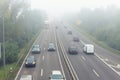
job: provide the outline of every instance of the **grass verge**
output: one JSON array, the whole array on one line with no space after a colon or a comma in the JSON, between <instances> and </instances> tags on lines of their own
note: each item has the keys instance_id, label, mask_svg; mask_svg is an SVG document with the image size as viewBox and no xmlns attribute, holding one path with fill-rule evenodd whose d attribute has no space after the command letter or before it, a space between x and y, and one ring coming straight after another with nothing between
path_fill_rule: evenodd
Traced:
<instances>
[{"instance_id":1,"label":"grass verge","mask_svg":"<svg viewBox=\"0 0 120 80\"><path fill-rule=\"evenodd\" d=\"M31 47L36 39L39 35L42 29L30 40L30 42L29 43L25 45L26 46L19 51L21 52L17 54L20 54L18 55L19 59L18 62L11 64L7 64L6 67L7 80L14 80L15 77L18 71L21 66L23 61ZM4 68L2 67L0 67L0 80L4 80L4 70L3 72ZM12 67L13 71L14 72L10 73L10 69Z\"/></svg>"}]
</instances>

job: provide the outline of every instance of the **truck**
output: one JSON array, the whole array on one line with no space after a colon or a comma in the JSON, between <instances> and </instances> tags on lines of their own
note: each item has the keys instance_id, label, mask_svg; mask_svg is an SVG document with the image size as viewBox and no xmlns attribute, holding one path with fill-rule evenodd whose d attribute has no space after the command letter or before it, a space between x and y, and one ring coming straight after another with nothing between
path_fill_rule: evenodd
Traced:
<instances>
[{"instance_id":1,"label":"truck","mask_svg":"<svg viewBox=\"0 0 120 80\"><path fill-rule=\"evenodd\" d=\"M83 48L83 52L87 54L94 54L94 45L90 44L84 44Z\"/></svg>"}]
</instances>

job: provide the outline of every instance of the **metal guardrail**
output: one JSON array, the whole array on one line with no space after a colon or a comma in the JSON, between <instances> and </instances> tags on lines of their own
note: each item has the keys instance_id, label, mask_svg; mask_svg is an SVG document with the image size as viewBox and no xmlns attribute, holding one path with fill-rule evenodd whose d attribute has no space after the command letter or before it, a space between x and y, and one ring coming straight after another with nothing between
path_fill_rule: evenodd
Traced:
<instances>
[{"instance_id":1,"label":"metal guardrail","mask_svg":"<svg viewBox=\"0 0 120 80\"><path fill-rule=\"evenodd\" d=\"M79 80L79 79L70 61L67 55L61 40L60 41L60 37L58 37L57 33L56 35L58 43L58 45L61 49L62 51L62 55L65 61L66 65L68 68L70 75L71 76L72 80Z\"/></svg>"}]
</instances>

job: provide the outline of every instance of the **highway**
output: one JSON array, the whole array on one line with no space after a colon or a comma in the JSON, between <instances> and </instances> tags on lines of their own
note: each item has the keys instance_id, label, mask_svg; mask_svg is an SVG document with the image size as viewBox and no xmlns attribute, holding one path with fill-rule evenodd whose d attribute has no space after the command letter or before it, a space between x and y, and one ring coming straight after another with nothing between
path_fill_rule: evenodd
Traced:
<instances>
[{"instance_id":1,"label":"highway","mask_svg":"<svg viewBox=\"0 0 120 80\"><path fill-rule=\"evenodd\" d=\"M41 53L39 54L32 54L31 52L31 48L28 54L28 56L30 55L34 55L36 59L36 67L34 68L27 68L24 66L25 62L26 61L24 61L22 66L21 66L20 70L17 75L15 79L16 80L20 80L21 75L33 75L34 80L48 80L52 70L60 70L62 73L65 79L66 80L120 80L119 69L120 60L120 56L113 54L97 45L81 34L71 26L68 26L68 28L64 28L64 25L59 23L52 22L48 24L48 29L43 29L42 31L36 40L33 45L35 44L39 44L41 47ZM86 43L91 43L95 45L95 55L87 55L84 53L83 52L83 44L85 44ZM70 55L68 52L68 47L72 45L75 46L77 46L78 50L79 53L76 55ZM47 51L48 45L51 41L52 42L54 43L56 47L56 51L55 52L51 52ZM74 35L78 36L80 38L80 42L73 42L73 37ZM73 33L74 34L70 35L67 33L69 29L71 29ZM58 27L56 30L56 26ZM111 60L110 62L108 61ZM111 66L112 65L114 66Z\"/></svg>"},{"instance_id":2,"label":"highway","mask_svg":"<svg viewBox=\"0 0 120 80\"><path fill-rule=\"evenodd\" d=\"M26 68L25 65L25 60L23 63L19 71L16 76L15 80L20 80L20 77L23 75L32 75L34 80L49 80L49 76L51 75L52 70L60 70L62 73L65 79L63 80L72 80L71 75L70 77L69 72L66 66L66 63L65 64L63 57L62 59L61 54L62 52L60 48L58 48L58 44L55 32L55 25L52 23L51 22L48 26L48 28L45 28L40 34L36 40L33 45L35 44L39 44L41 48L41 53L39 54L32 54L31 51L32 47L30 50L27 56L34 55L36 59L36 67L34 68L35 67L31 68ZM54 43L56 47L56 51L49 51L47 50L48 46L48 45L50 42ZM65 65L63 65L64 63ZM64 70L63 68L64 66Z\"/></svg>"},{"instance_id":3,"label":"highway","mask_svg":"<svg viewBox=\"0 0 120 80\"><path fill-rule=\"evenodd\" d=\"M77 55L70 55L68 54L70 60L72 64L73 65L76 72L80 80L120 80L120 77L118 72L117 74L115 70L114 72L110 67L107 67L110 65L103 63L106 61L102 62L104 61L100 61L102 60L101 57L98 56L97 51L97 49L102 56L103 51L104 53L105 54L111 56L109 54L104 52L104 48L102 51L102 48L99 50L96 45L95 46L95 50L96 48L95 53L96 51L95 56L93 55L87 55L84 53L83 52L83 44L87 43L91 43L90 40L89 40L79 33L72 28L68 26L68 28L64 28L64 25L62 25L59 31L59 32L61 36L62 41L64 45L65 50L66 48L66 53L68 48L68 47L72 45L75 46L77 46L79 49L79 54ZM77 36L79 37L81 41L79 43L73 42L73 36ZM73 33L74 34L70 35L66 33L70 30L74 31L73 32ZM115 57L113 56L110 57L114 57L114 59L119 59L118 62L119 60L120 62L120 58L116 58L116 55ZM115 55L114 53L113 55Z\"/></svg>"}]
</instances>

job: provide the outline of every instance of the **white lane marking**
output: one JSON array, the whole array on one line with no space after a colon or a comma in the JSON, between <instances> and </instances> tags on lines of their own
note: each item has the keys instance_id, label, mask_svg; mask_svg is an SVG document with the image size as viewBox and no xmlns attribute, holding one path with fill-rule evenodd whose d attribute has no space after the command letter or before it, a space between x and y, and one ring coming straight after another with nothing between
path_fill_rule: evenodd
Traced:
<instances>
[{"instance_id":1,"label":"white lane marking","mask_svg":"<svg viewBox=\"0 0 120 80\"><path fill-rule=\"evenodd\" d=\"M84 45L85 44L81 39L80 42Z\"/></svg>"},{"instance_id":2,"label":"white lane marking","mask_svg":"<svg viewBox=\"0 0 120 80\"><path fill-rule=\"evenodd\" d=\"M120 64L117 64L117 66L116 66L119 70L120 68Z\"/></svg>"},{"instance_id":3,"label":"white lane marking","mask_svg":"<svg viewBox=\"0 0 120 80\"><path fill-rule=\"evenodd\" d=\"M65 79L63 80L66 80L66 76L64 71L63 66L60 55L58 48L57 39L57 35L53 34L55 35L55 40L56 44L55 42L57 49L56 47L57 50L58 58L62 72ZM55 33L55 32L54 31L54 33Z\"/></svg>"},{"instance_id":4,"label":"white lane marking","mask_svg":"<svg viewBox=\"0 0 120 80\"><path fill-rule=\"evenodd\" d=\"M94 72L97 77L100 77L98 73L93 69L92 71Z\"/></svg>"},{"instance_id":5,"label":"white lane marking","mask_svg":"<svg viewBox=\"0 0 120 80\"><path fill-rule=\"evenodd\" d=\"M43 76L43 69L41 69L41 76Z\"/></svg>"},{"instance_id":6,"label":"white lane marking","mask_svg":"<svg viewBox=\"0 0 120 80\"><path fill-rule=\"evenodd\" d=\"M44 61L44 54L42 58Z\"/></svg>"},{"instance_id":7,"label":"white lane marking","mask_svg":"<svg viewBox=\"0 0 120 80\"><path fill-rule=\"evenodd\" d=\"M45 51L45 48L44 49Z\"/></svg>"},{"instance_id":8,"label":"white lane marking","mask_svg":"<svg viewBox=\"0 0 120 80\"><path fill-rule=\"evenodd\" d=\"M100 57L95 53L96 58L97 57L105 64L116 73L120 76L120 72L116 71L113 67L106 62Z\"/></svg>"},{"instance_id":9,"label":"white lane marking","mask_svg":"<svg viewBox=\"0 0 120 80\"><path fill-rule=\"evenodd\" d=\"M81 56L83 60L86 60L84 56Z\"/></svg>"},{"instance_id":10,"label":"white lane marking","mask_svg":"<svg viewBox=\"0 0 120 80\"><path fill-rule=\"evenodd\" d=\"M108 61L109 61L107 58L103 60Z\"/></svg>"}]
</instances>

